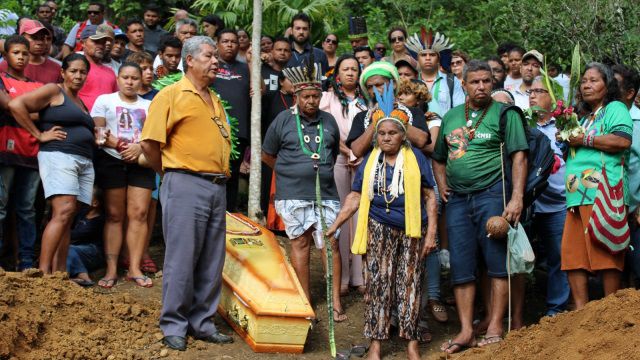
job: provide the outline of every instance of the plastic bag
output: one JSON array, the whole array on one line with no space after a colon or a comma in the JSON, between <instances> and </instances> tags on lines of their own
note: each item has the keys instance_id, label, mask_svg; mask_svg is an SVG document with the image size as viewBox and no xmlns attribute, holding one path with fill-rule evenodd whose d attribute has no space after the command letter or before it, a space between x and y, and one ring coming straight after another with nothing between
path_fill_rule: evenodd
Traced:
<instances>
[{"instance_id":1,"label":"plastic bag","mask_svg":"<svg viewBox=\"0 0 640 360\"><path fill-rule=\"evenodd\" d=\"M522 225L521 224L517 224L516 228L510 227L508 234L508 245L507 268L509 273L512 274L531 273L534 269L535 255L531 246L528 238Z\"/></svg>"}]
</instances>

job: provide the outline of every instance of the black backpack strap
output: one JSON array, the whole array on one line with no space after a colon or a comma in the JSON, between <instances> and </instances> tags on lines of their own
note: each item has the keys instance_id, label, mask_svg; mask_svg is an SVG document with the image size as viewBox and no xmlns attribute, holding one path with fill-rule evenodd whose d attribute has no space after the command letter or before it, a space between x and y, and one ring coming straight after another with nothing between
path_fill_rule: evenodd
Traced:
<instances>
[{"instance_id":1,"label":"black backpack strap","mask_svg":"<svg viewBox=\"0 0 640 360\"><path fill-rule=\"evenodd\" d=\"M453 102L454 87L455 83L454 78L454 74L450 73L447 73L446 77L448 86L449 88L450 101L451 107L452 109L454 107Z\"/></svg>"},{"instance_id":2,"label":"black backpack strap","mask_svg":"<svg viewBox=\"0 0 640 360\"><path fill-rule=\"evenodd\" d=\"M499 119L500 133L502 138L502 142L506 142L506 125L507 117L506 115L508 111L514 111L518 113L522 122L525 133L526 134L528 130L528 125L524 114L521 108L515 105L508 105L501 103L498 104L501 106L500 111Z\"/></svg>"}]
</instances>

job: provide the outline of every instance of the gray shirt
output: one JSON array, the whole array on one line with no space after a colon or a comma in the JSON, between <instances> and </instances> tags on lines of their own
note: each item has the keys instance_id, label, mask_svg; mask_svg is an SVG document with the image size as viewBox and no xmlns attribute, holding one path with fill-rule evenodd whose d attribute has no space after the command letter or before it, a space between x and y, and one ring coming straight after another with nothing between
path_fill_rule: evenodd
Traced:
<instances>
[{"instance_id":1,"label":"gray shirt","mask_svg":"<svg viewBox=\"0 0 640 360\"><path fill-rule=\"evenodd\" d=\"M291 109L287 109L279 114L268 128L263 145L263 151L277 157L275 165L276 181L276 200L316 200L316 172L313 165L313 160L302 150L296 122L296 118ZM300 114L301 123L304 127L303 134L309 135L310 140L307 146L313 151L317 150L315 139L318 134L318 125L321 121L323 125L323 147L320 151L319 169L321 194L322 200L339 200L337 189L334 179L333 170L336 158L339 153L340 132L337 124L332 115L319 109L316 119L311 120Z\"/></svg>"},{"instance_id":2,"label":"gray shirt","mask_svg":"<svg viewBox=\"0 0 640 360\"><path fill-rule=\"evenodd\" d=\"M160 25L156 25L155 29L150 29L145 23L144 28L144 49L145 49L155 54L158 52L158 48L161 40L164 35L168 34L168 31L164 30Z\"/></svg>"}]
</instances>

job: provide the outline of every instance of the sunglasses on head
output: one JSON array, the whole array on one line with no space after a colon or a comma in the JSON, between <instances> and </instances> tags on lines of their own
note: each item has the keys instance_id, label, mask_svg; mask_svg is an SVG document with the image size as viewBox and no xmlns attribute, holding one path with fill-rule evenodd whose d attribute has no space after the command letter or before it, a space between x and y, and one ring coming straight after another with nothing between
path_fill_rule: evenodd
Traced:
<instances>
[{"instance_id":1,"label":"sunglasses on head","mask_svg":"<svg viewBox=\"0 0 640 360\"><path fill-rule=\"evenodd\" d=\"M398 42L402 42L406 39L405 38L404 36L399 36L397 37L393 37L389 40L393 43Z\"/></svg>"},{"instance_id":2,"label":"sunglasses on head","mask_svg":"<svg viewBox=\"0 0 640 360\"><path fill-rule=\"evenodd\" d=\"M327 39L329 38L325 39L325 43L329 43L335 45L339 44L338 43L338 41L333 39Z\"/></svg>"}]
</instances>

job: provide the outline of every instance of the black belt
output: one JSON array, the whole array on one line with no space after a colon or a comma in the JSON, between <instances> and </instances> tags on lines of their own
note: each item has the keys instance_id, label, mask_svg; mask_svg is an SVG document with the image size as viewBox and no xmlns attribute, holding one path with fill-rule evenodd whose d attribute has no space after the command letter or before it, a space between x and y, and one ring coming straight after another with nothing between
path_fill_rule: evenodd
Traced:
<instances>
[{"instance_id":1,"label":"black belt","mask_svg":"<svg viewBox=\"0 0 640 360\"><path fill-rule=\"evenodd\" d=\"M206 174L180 169L165 169L165 172L172 172L184 174L193 176L201 178L214 184L224 184L228 181L228 177L223 174Z\"/></svg>"}]
</instances>

